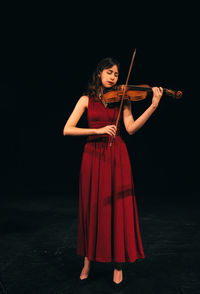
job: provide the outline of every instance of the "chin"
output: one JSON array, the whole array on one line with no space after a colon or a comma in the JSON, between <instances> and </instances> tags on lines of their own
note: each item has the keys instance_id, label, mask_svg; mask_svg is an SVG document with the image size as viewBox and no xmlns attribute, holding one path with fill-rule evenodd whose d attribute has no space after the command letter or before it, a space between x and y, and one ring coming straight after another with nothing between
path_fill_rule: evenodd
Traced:
<instances>
[{"instance_id":1,"label":"chin","mask_svg":"<svg viewBox=\"0 0 200 294\"><path fill-rule=\"evenodd\" d=\"M115 86L115 84L111 85L107 85L104 87L108 88L111 88Z\"/></svg>"}]
</instances>

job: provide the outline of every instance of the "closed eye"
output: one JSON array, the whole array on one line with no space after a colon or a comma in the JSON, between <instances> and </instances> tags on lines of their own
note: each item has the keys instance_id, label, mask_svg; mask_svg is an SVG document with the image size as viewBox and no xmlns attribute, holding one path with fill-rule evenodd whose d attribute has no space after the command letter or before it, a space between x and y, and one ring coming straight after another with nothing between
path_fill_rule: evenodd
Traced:
<instances>
[{"instance_id":1,"label":"closed eye","mask_svg":"<svg viewBox=\"0 0 200 294\"><path fill-rule=\"evenodd\" d=\"M111 70L107 71L107 75L108 73L109 75L113 73L113 72L114 71ZM120 74L116 72L114 73L115 77L118 77L119 75Z\"/></svg>"}]
</instances>

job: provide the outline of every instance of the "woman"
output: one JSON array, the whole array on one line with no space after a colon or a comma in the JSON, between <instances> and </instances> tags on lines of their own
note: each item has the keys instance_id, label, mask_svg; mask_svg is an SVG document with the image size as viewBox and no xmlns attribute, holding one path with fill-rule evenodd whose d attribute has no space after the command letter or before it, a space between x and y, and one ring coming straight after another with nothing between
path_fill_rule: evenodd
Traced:
<instances>
[{"instance_id":1,"label":"woman","mask_svg":"<svg viewBox=\"0 0 200 294\"><path fill-rule=\"evenodd\" d=\"M79 187L79 215L78 224L77 255L84 257L84 265L80 275L80 280L88 279L91 261L106 262L114 262L113 283L117 284L121 284L123 280L122 262L135 262L136 259L145 258L142 245L138 219L138 215L130 162L126 146L120 135L120 125L123 121L126 131L131 135L141 128L157 108L163 92L162 88L153 87L153 94L152 103L138 119L134 120L131 109L131 102L124 103L121 119L117 129L115 124L119 109L119 103L113 103L109 107L102 99L104 91L116 87L119 74L119 62L111 58L105 58L99 62L90 82L87 91L87 95L80 97L72 113L64 126L63 135L82 136L88 136L83 152L80 172ZM89 128L81 128L75 127L86 109L87 112ZM115 136L111 147L110 145L110 139Z\"/></svg>"}]
</instances>

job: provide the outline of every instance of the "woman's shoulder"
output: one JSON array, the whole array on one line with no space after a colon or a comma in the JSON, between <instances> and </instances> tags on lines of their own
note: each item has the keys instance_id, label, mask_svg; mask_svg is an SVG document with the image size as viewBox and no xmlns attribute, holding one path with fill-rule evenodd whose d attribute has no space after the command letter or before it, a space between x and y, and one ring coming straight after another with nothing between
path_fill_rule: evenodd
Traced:
<instances>
[{"instance_id":1,"label":"woman's shoulder","mask_svg":"<svg viewBox=\"0 0 200 294\"><path fill-rule=\"evenodd\" d=\"M85 95L81 96L79 99L79 103L80 103L86 108L88 108L89 98L89 96Z\"/></svg>"}]
</instances>

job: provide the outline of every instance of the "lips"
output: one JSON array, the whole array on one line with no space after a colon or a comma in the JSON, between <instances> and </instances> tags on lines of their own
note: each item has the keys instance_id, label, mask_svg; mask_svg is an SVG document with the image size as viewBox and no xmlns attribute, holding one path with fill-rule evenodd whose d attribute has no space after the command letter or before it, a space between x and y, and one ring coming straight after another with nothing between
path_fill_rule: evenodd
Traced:
<instances>
[{"instance_id":1,"label":"lips","mask_svg":"<svg viewBox=\"0 0 200 294\"><path fill-rule=\"evenodd\" d=\"M112 85L115 83L108 81L109 84Z\"/></svg>"}]
</instances>

